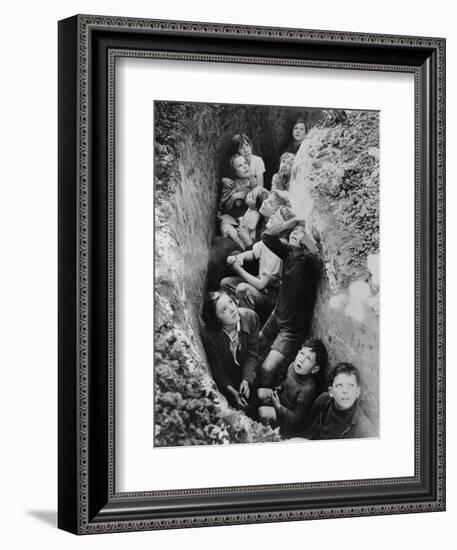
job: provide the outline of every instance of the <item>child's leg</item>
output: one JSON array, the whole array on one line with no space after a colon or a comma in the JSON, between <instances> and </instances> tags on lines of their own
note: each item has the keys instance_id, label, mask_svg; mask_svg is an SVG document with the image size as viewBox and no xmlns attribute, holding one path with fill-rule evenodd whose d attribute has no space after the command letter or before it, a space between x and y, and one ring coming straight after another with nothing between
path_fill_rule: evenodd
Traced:
<instances>
[{"instance_id":1,"label":"child's leg","mask_svg":"<svg viewBox=\"0 0 457 550\"><path fill-rule=\"evenodd\" d=\"M246 248L243 242L239 239L238 234L236 228L232 225L223 221L221 223L221 233L223 237L228 237L238 246L243 250Z\"/></svg>"},{"instance_id":2,"label":"child's leg","mask_svg":"<svg viewBox=\"0 0 457 550\"><path fill-rule=\"evenodd\" d=\"M259 357L262 364L268 355L278 333L279 329L274 312L272 313L262 328L259 337ZM261 373L259 368L258 379L262 378L261 377ZM261 385L264 386L261 381L260 382Z\"/></svg>"},{"instance_id":3,"label":"child's leg","mask_svg":"<svg viewBox=\"0 0 457 550\"><path fill-rule=\"evenodd\" d=\"M245 247L246 248L252 245L254 241L255 234L254 233L254 238L251 234L251 233L248 228L242 225L240 225L237 230L237 233L238 237Z\"/></svg>"},{"instance_id":4,"label":"child's leg","mask_svg":"<svg viewBox=\"0 0 457 550\"><path fill-rule=\"evenodd\" d=\"M273 390L270 388L264 388L262 387L257 389L257 394L259 402L263 405L268 405L271 401L271 397L273 394Z\"/></svg>"},{"instance_id":5,"label":"child's leg","mask_svg":"<svg viewBox=\"0 0 457 550\"><path fill-rule=\"evenodd\" d=\"M243 279L239 276L230 276L222 279L219 287L233 298L236 298L236 291L239 284L243 282ZM242 307L246 307L243 304Z\"/></svg>"},{"instance_id":6,"label":"child's leg","mask_svg":"<svg viewBox=\"0 0 457 550\"><path fill-rule=\"evenodd\" d=\"M287 366L295 357L304 339L304 333L295 333L284 329L280 329L272 345L268 355L265 359L261 367L261 380L264 386L272 387L279 382L284 373L282 367Z\"/></svg>"},{"instance_id":7,"label":"child's leg","mask_svg":"<svg viewBox=\"0 0 457 550\"><path fill-rule=\"evenodd\" d=\"M268 387L273 387L274 383L275 375L280 368L284 361L285 356L279 352L275 350L271 349L263 363L261 367L261 382L263 386Z\"/></svg>"},{"instance_id":8,"label":"child's leg","mask_svg":"<svg viewBox=\"0 0 457 550\"><path fill-rule=\"evenodd\" d=\"M264 294L248 283L241 280L236 288L236 297L240 306L249 308L255 310L258 314L258 307L261 303L263 299Z\"/></svg>"},{"instance_id":9,"label":"child's leg","mask_svg":"<svg viewBox=\"0 0 457 550\"><path fill-rule=\"evenodd\" d=\"M271 425L276 423L277 421L277 417L276 412L274 408L270 406L261 406L258 410L258 420L264 424L269 424Z\"/></svg>"}]
</instances>

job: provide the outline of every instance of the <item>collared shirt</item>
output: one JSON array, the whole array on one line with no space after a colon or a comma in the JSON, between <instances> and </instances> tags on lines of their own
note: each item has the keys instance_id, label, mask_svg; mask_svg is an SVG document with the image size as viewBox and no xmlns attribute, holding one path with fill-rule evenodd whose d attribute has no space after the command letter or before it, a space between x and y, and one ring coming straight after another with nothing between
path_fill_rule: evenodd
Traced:
<instances>
[{"instance_id":1,"label":"collared shirt","mask_svg":"<svg viewBox=\"0 0 457 550\"><path fill-rule=\"evenodd\" d=\"M271 287L277 288L280 286L280 282L282 265L282 260L267 247L262 241L259 241L254 244L252 249L254 256L259 262L259 276L267 275L272 277L267 287L273 288Z\"/></svg>"},{"instance_id":2,"label":"collared shirt","mask_svg":"<svg viewBox=\"0 0 457 550\"><path fill-rule=\"evenodd\" d=\"M241 326L240 324L240 320L238 320L235 330L230 333L223 329L222 329L225 334L227 334L229 341L230 350L233 357L234 361L237 366L241 366L237 359L237 353L240 346L239 334Z\"/></svg>"},{"instance_id":3,"label":"collared shirt","mask_svg":"<svg viewBox=\"0 0 457 550\"><path fill-rule=\"evenodd\" d=\"M253 385L259 363L258 347L259 337L259 317L252 309L239 308L240 318L240 323L237 335L239 342L238 350L235 350L239 364L235 363L233 354L230 345L231 340L225 332L219 328L213 329L205 326L202 330L202 339L209 365L215 381L221 392L229 385L238 388L243 378Z\"/></svg>"}]
</instances>

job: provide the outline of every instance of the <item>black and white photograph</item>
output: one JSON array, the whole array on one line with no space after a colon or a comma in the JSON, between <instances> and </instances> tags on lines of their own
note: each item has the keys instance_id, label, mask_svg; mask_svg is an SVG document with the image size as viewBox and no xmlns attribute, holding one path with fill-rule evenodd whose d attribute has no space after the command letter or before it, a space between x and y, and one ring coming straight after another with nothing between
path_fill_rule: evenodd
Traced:
<instances>
[{"instance_id":1,"label":"black and white photograph","mask_svg":"<svg viewBox=\"0 0 457 550\"><path fill-rule=\"evenodd\" d=\"M457 403L451 391L457 382L457 346L452 335L457 327L457 257L451 235L457 235L457 166L446 159L457 147L452 123L457 82L457 46L453 3L386 0L377 6L361 0L314 2L210 2L206 0L25 2L4 3L2 85L4 159L2 163L2 374L2 547L6 549L108 550L148 548L170 550L277 550L288 544L323 549L394 550L402 539L414 550L447 550L456 533L457 479L453 466L457 453Z\"/></svg>"},{"instance_id":2,"label":"black and white photograph","mask_svg":"<svg viewBox=\"0 0 457 550\"><path fill-rule=\"evenodd\" d=\"M154 305L154 447L297 441L332 440L379 438L380 206L380 111L335 107L277 106L183 102L156 100L154 104Z\"/></svg>"}]
</instances>

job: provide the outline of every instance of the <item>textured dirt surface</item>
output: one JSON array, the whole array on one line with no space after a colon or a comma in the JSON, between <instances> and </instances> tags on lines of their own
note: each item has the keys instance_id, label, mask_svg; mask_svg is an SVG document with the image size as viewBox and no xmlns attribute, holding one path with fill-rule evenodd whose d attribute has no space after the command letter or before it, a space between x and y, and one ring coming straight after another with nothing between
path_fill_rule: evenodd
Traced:
<instances>
[{"instance_id":1,"label":"textured dirt surface","mask_svg":"<svg viewBox=\"0 0 457 550\"><path fill-rule=\"evenodd\" d=\"M340 120L330 118L317 125L309 132L296 157L290 187L294 210L313 226L317 232L324 265L324 273L315 310L313 332L323 338L328 346L331 366L340 361L348 361L353 363L361 370L363 385L362 403L368 415L377 425L379 396L379 312L378 308L379 210L379 114L374 112L347 111Z\"/></svg>"},{"instance_id":2,"label":"textured dirt surface","mask_svg":"<svg viewBox=\"0 0 457 550\"><path fill-rule=\"evenodd\" d=\"M155 173L155 355L155 438L155 446L166 446L268 441L279 440L278 433L247 418L244 414L229 408L225 399L217 391L208 370L199 335L200 309L206 285L206 272L209 247L215 232L215 218L218 190L217 142L220 137L216 130L220 125L221 112L216 109L210 110L200 105L170 104L161 108L156 105Z\"/></svg>"},{"instance_id":3,"label":"textured dirt surface","mask_svg":"<svg viewBox=\"0 0 457 550\"><path fill-rule=\"evenodd\" d=\"M340 361L351 361L361 369L363 384L362 407L377 424L379 399L378 346L379 314L378 310L379 204L379 170L378 113L356 112L330 112L289 108L243 107L239 106L163 103L156 106L155 157L155 445L162 446L267 441L280 439L278 434L228 407L225 399L217 391L207 366L199 335L201 302L206 290L206 272L209 248L216 231L215 222L220 176L226 175L229 137L240 132L246 133L253 139L254 153L263 157L267 170L265 181L268 189L271 175L275 172L294 119L303 115L310 125L314 124L297 154L290 187L294 210L309 221L319 238L324 270L315 311L313 333L323 338L328 347L331 366Z\"/></svg>"}]
</instances>

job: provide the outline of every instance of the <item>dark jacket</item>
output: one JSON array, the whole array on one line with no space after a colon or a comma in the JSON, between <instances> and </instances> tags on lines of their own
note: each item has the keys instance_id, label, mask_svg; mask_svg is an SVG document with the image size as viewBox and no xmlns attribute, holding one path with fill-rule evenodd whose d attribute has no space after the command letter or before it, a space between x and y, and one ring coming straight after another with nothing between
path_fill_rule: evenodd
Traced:
<instances>
[{"instance_id":1,"label":"dark jacket","mask_svg":"<svg viewBox=\"0 0 457 550\"><path fill-rule=\"evenodd\" d=\"M258 346L260 322L258 316L254 311L244 308L239 308L240 319L239 348L236 356L239 366L235 363L233 356L230 350L230 343L228 335L221 329L212 329L206 326L202 331L201 336L213 377L220 391L224 392L229 385L237 389L244 378L252 385L255 379L257 369L259 362Z\"/></svg>"},{"instance_id":2,"label":"dark jacket","mask_svg":"<svg viewBox=\"0 0 457 550\"><path fill-rule=\"evenodd\" d=\"M325 421L328 412L334 401L326 391L318 397L312 407L308 417L308 428L306 431L306 437L309 439L320 439L320 431L322 426ZM373 425L361 409L357 401L354 414L339 436L339 438L359 438L376 437L376 432Z\"/></svg>"},{"instance_id":3,"label":"dark jacket","mask_svg":"<svg viewBox=\"0 0 457 550\"><path fill-rule=\"evenodd\" d=\"M299 255L292 254L290 246L282 242L278 237L264 233L262 237L263 242L273 253L283 260L281 283L280 289L274 312L279 326L292 332L308 332L310 325L316 296L318 279L318 267L317 258L306 249Z\"/></svg>"},{"instance_id":4,"label":"dark jacket","mask_svg":"<svg viewBox=\"0 0 457 550\"><path fill-rule=\"evenodd\" d=\"M286 438L299 436L303 436L306 418L316 396L317 390L317 384L315 375L300 376L295 373L295 366L293 362L288 369L287 376L280 390L280 406L277 412L282 436Z\"/></svg>"}]
</instances>

